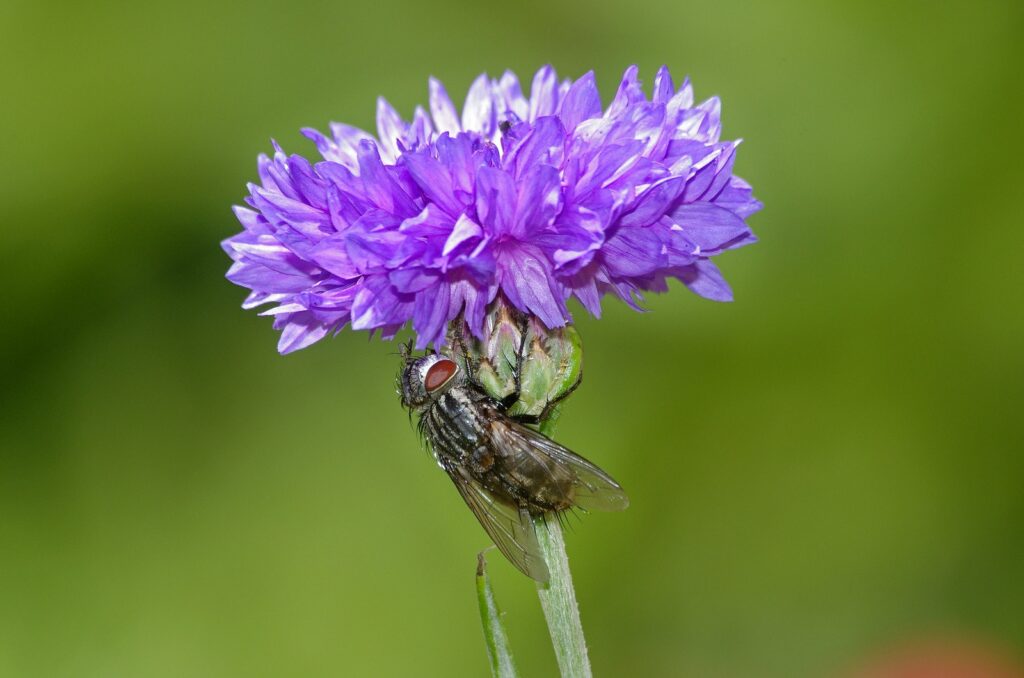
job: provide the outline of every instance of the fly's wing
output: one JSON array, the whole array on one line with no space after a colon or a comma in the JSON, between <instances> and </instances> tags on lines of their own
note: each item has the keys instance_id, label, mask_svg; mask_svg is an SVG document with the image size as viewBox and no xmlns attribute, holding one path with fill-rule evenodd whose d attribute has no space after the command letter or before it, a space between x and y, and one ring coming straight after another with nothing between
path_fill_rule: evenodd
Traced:
<instances>
[{"instance_id":1,"label":"fly's wing","mask_svg":"<svg viewBox=\"0 0 1024 678\"><path fill-rule=\"evenodd\" d=\"M570 496L573 505L585 510L620 511L628 507L630 500L619 484L600 468L542 434L509 419L491 426L492 439L503 455L511 461L510 466L538 468L549 476L553 484L561 486L568 482L572 488Z\"/></svg>"},{"instance_id":2,"label":"fly's wing","mask_svg":"<svg viewBox=\"0 0 1024 678\"><path fill-rule=\"evenodd\" d=\"M527 512L500 501L464 470L446 466L445 468L464 500L499 550L517 569L536 581L545 582L549 580L548 569L540 554L534 525L531 518Z\"/></svg>"}]
</instances>

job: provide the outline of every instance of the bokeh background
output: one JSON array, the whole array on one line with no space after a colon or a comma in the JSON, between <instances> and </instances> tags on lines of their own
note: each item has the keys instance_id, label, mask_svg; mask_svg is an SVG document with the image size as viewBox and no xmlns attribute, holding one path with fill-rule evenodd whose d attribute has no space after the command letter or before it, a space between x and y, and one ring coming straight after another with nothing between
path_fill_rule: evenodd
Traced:
<instances>
[{"instance_id":1,"label":"bokeh background","mask_svg":"<svg viewBox=\"0 0 1024 678\"><path fill-rule=\"evenodd\" d=\"M738 301L720 306L676 288L639 315L611 301L601 321L578 315L586 347L586 381L565 410L558 437L610 471L631 493L627 513L589 516L569 537L578 593L597 675L782 678L856 675L906 647L967 645L1015 662L1024 650L1024 303L1022 198L1024 6L1017 0L957 2L534 2L249 2L230 5L203 1L53 3L0 1L0 129L3 133L0 364L0 676L483 676L487 671L471 575L486 537L419 443L394 395L395 347L352 332L281 358L269 320L238 308L245 292L222 279L228 263L217 242L239 229L231 214L272 136L291 151L312 152L297 129L339 120L372 129L375 96L385 94L405 115L426 98L426 76L440 76L458 100L479 71L531 73L546 61L573 78L593 68L608 101L625 66L638 62L648 83L661 63L694 79L698 98L722 95L726 138L745 137L737 166L767 207L751 221L762 242L721 258ZM524 676L554 675L556 668L532 585L496 556L490 569Z\"/></svg>"}]
</instances>

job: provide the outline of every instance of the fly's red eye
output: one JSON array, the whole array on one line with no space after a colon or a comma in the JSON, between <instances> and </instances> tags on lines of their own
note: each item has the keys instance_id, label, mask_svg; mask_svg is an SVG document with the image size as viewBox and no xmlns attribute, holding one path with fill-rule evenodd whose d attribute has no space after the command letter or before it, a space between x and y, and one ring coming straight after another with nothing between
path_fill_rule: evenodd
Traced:
<instances>
[{"instance_id":1,"label":"fly's red eye","mask_svg":"<svg viewBox=\"0 0 1024 678\"><path fill-rule=\"evenodd\" d=\"M447 383L456 372L458 368L457 364L451 360L441 359L432 365L428 370L424 380L424 387L428 393L435 391Z\"/></svg>"}]
</instances>

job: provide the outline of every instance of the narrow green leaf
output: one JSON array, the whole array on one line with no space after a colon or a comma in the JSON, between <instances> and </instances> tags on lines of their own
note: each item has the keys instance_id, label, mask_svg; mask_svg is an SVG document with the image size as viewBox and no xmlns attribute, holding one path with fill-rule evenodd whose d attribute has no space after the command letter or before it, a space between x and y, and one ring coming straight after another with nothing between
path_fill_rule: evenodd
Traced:
<instances>
[{"instance_id":1,"label":"narrow green leaf","mask_svg":"<svg viewBox=\"0 0 1024 678\"><path fill-rule=\"evenodd\" d=\"M486 568L486 561L483 551L478 556L476 575L477 596L487 651L490 662L492 675L496 678L515 678L517 673L506 633L501 618L501 613L497 606Z\"/></svg>"}]
</instances>

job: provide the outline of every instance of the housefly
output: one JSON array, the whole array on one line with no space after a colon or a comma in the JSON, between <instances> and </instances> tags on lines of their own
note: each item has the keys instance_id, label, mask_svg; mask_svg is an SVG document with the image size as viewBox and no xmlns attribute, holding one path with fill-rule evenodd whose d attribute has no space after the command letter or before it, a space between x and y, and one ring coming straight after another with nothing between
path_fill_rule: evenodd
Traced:
<instances>
[{"instance_id":1,"label":"housefly","mask_svg":"<svg viewBox=\"0 0 1024 678\"><path fill-rule=\"evenodd\" d=\"M600 468L528 426L538 422L536 417L516 416L508 412L518 398L517 392L502 401L491 398L472 374L471 360L459 361L437 352L417 357L404 348L405 363L398 380L402 405L419 416L419 429L435 457L498 549L521 571L537 581L547 582L548 570L540 554L533 518L559 515L571 509L615 511L627 508L629 499L618 483Z\"/></svg>"}]
</instances>

